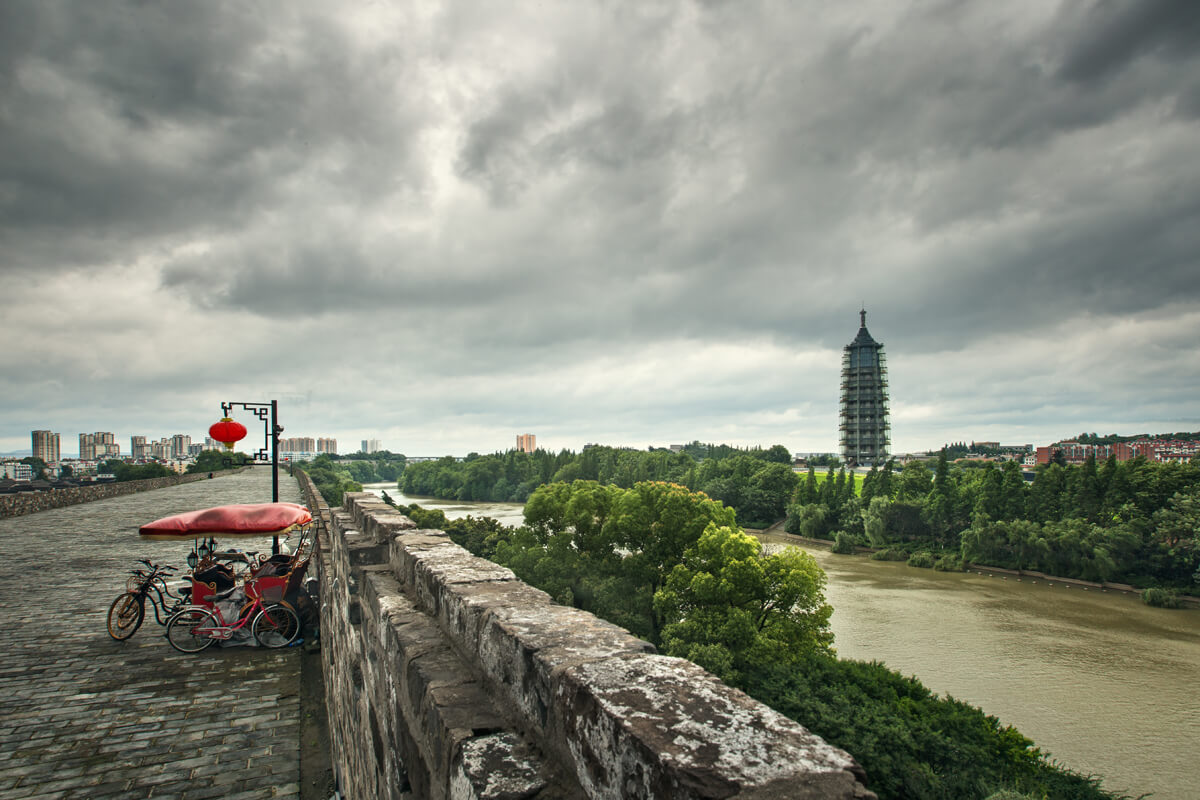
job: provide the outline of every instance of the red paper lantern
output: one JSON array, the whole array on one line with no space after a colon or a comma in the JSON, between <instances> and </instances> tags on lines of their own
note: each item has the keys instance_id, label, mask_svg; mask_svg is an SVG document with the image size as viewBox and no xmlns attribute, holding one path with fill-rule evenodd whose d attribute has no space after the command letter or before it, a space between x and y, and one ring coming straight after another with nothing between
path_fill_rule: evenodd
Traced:
<instances>
[{"instance_id":1,"label":"red paper lantern","mask_svg":"<svg viewBox=\"0 0 1200 800\"><path fill-rule=\"evenodd\" d=\"M227 450L232 450L235 443L247 435L247 430L244 425L235 421L231 418L225 417L210 427L209 434L211 438L224 444Z\"/></svg>"}]
</instances>

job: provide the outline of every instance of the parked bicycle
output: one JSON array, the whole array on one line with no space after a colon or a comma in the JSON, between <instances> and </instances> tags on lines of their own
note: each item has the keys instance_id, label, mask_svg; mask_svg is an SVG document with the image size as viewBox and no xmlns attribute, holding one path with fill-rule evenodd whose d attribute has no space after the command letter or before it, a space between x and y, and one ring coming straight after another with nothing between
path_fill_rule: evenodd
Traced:
<instances>
[{"instance_id":1,"label":"parked bicycle","mask_svg":"<svg viewBox=\"0 0 1200 800\"><path fill-rule=\"evenodd\" d=\"M212 605L187 605L167 622L166 637L171 646L182 652L193 653L202 651L217 641L230 640L236 632L249 626L250 633L259 645L268 648L277 648L289 645L298 637L301 627L299 616L290 606L280 602L264 603L264 593L256 588L254 580L246 581L246 595L249 600L240 610L235 621L231 624L226 621L219 600L230 597L236 589L231 588L212 598Z\"/></svg>"},{"instance_id":2,"label":"parked bicycle","mask_svg":"<svg viewBox=\"0 0 1200 800\"><path fill-rule=\"evenodd\" d=\"M184 607L186 598L172 592L166 581L176 569L175 567L155 564L146 559L139 559L148 569L134 568L127 582L127 591L118 596L110 606L107 617L108 634L114 639L120 641L128 639L140 628L145 617L145 606L148 599L153 607L156 621L161 625L166 625L172 616Z\"/></svg>"}]
</instances>

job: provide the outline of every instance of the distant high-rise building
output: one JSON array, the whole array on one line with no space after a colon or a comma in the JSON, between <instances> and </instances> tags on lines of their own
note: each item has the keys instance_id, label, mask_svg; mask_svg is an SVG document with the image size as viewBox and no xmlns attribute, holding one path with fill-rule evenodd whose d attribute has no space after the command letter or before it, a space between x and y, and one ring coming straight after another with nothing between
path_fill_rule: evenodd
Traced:
<instances>
[{"instance_id":1,"label":"distant high-rise building","mask_svg":"<svg viewBox=\"0 0 1200 800\"><path fill-rule=\"evenodd\" d=\"M888 458L890 428L888 414L887 371L883 344L875 341L867 331L864 308L860 313L860 328L854 340L843 349L840 406L840 443L843 460L852 465L870 465L883 464Z\"/></svg>"},{"instance_id":2,"label":"distant high-rise building","mask_svg":"<svg viewBox=\"0 0 1200 800\"><path fill-rule=\"evenodd\" d=\"M361 451L365 454L376 452L382 449L380 439L368 439L366 440L362 440L361 445Z\"/></svg>"},{"instance_id":3,"label":"distant high-rise building","mask_svg":"<svg viewBox=\"0 0 1200 800\"><path fill-rule=\"evenodd\" d=\"M162 461L168 461L173 457L172 440L169 438L163 438L150 444L150 454L154 459Z\"/></svg>"},{"instance_id":4,"label":"distant high-rise building","mask_svg":"<svg viewBox=\"0 0 1200 800\"><path fill-rule=\"evenodd\" d=\"M130 455L133 460L143 460L149 458L149 449L147 445L147 437L143 435L132 435L131 440Z\"/></svg>"},{"instance_id":5,"label":"distant high-rise building","mask_svg":"<svg viewBox=\"0 0 1200 800\"><path fill-rule=\"evenodd\" d=\"M528 453L533 453L536 449L536 435L532 434L522 434L516 436L516 449Z\"/></svg>"},{"instance_id":6,"label":"distant high-rise building","mask_svg":"<svg viewBox=\"0 0 1200 800\"><path fill-rule=\"evenodd\" d=\"M93 433L79 433L79 459L84 460L95 460L118 457L120 453L119 445L116 444L115 434L108 432L97 432Z\"/></svg>"},{"instance_id":7,"label":"distant high-rise building","mask_svg":"<svg viewBox=\"0 0 1200 800\"><path fill-rule=\"evenodd\" d=\"M337 440L333 438L317 438L317 452L322 453L337 454Z\"/></svg>"},{"instance_id":8,"label":"distant high-rise building","mask_svg":"<svg viewBox=\"0 0 1200 800\"><path fill-rule=\"evenodd\" d=\"M187 457L191 443L191 435L178 434L171 436L171 458L182 458Z\"/></svg>"},{"instance_id":9,"label":"distant high-rise building","mask_svg":"<svg viewBox=\"0 0 1200 800\"><path fill-rule=\"evenodd\" d=\"M47 463L58 463L61 459L61 439L59 434L46 430L35 430L31 432L32 448L32 455Z\"/></svg>"},{"instance_id":10,"label":"distant high-rise building","mask_svg":"<svg viewBox=\"0 0 1200 800\"><path fill-rule=\"evenodd\" d=\"M316 445L315 440L311 437L293 437L280 440L279 447L281 452L296 454L310 454L315 452Z\"/></svg>"}]
</instances>

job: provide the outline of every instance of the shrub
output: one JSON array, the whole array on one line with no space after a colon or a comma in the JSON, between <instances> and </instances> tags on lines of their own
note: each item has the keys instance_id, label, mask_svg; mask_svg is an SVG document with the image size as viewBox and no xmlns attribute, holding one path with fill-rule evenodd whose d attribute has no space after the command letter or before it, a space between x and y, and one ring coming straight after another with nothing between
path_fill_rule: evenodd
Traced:
<instances>
[{"instance_id":1,"label":"shrub","mask_svg":"<svg viewBox=\"0 0 1200 800\"><path fill-rule=\"evenodd\" d=\"M932 568L934 565L934 558L931 552L925 551L921 551L911 555L907 560L907 566L923 568Z\"/></svg>"},{"instance_id":2,"label":"shrub","mask_svg":"<svg viewBox=\"0 0 1200 800\"><path fill-rule=\"evenodd\" d=\"M875 560L888 561L906 561L908 558L908 554L902 550L894 548L886 548L872 553L871 558Z\"/></svg>"},{"instance_id":3,"label":"shrub","mask_svg":"<svg viewBox=\"0 0 1200 800\"><path fill-rule=\"evenodd\" d=\"M933 563L933 569L937 571L962 571L964 567L963 562L961 557L953 554L944 554Z\"/></svg>"},{"instance_id":4,"label":"shrub","mask_svg":"<svg viewBox=\"0 0 1200 800\"><path fill-rule=\"evenodd\" d=\"M837 531L834 536L834 543L831 548L832 552L840 554L852 554L855 552L856 538L844 531Z\"/></svg>"},{"instance_id":5,"label":"shrub","mask_svg":"<svg viewBox=\"0 0 1200 800\"><path fill-rule=\"evenodd\" d=\"M1177 591L1158 588L1149 588L1142 591L1141 596L1143 602L1148 605L1156 607L1173 609L1177 608L1181 605Z\"/></svg>"}]
</instances>

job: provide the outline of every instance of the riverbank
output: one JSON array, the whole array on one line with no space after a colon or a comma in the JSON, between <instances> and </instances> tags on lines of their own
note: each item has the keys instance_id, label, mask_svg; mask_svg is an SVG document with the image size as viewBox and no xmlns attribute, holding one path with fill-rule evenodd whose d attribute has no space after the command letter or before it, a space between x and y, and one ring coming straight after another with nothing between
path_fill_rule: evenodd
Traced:
<instances>
[{"instance_id":1,"label":"riverbank","mask_svg":"<svg viewBox=\"0 0 1200 800\"><path fill-rule=\"evenodd\" d=\"M1019 570L968 563L961 572L1005 580L1015 577L1015 582L1033 585L1044 584L1051 587L1073 588L1105 594L1112 593L1141 597L1141 590L1129 584L1102 582L1095 582L1049 575L1037 571ZM763 530L746 529L747 533L755 536L765 543L790 544L803 547L831 550L833 544L832 540L814 539L784 532L776 526ZM1182 606L1190 609L1200 609L1200 598L1181 594L1178 598ZM878 548L856 546L854 555L868 555L877 552Z\"/></svg>"}]
</instances>

